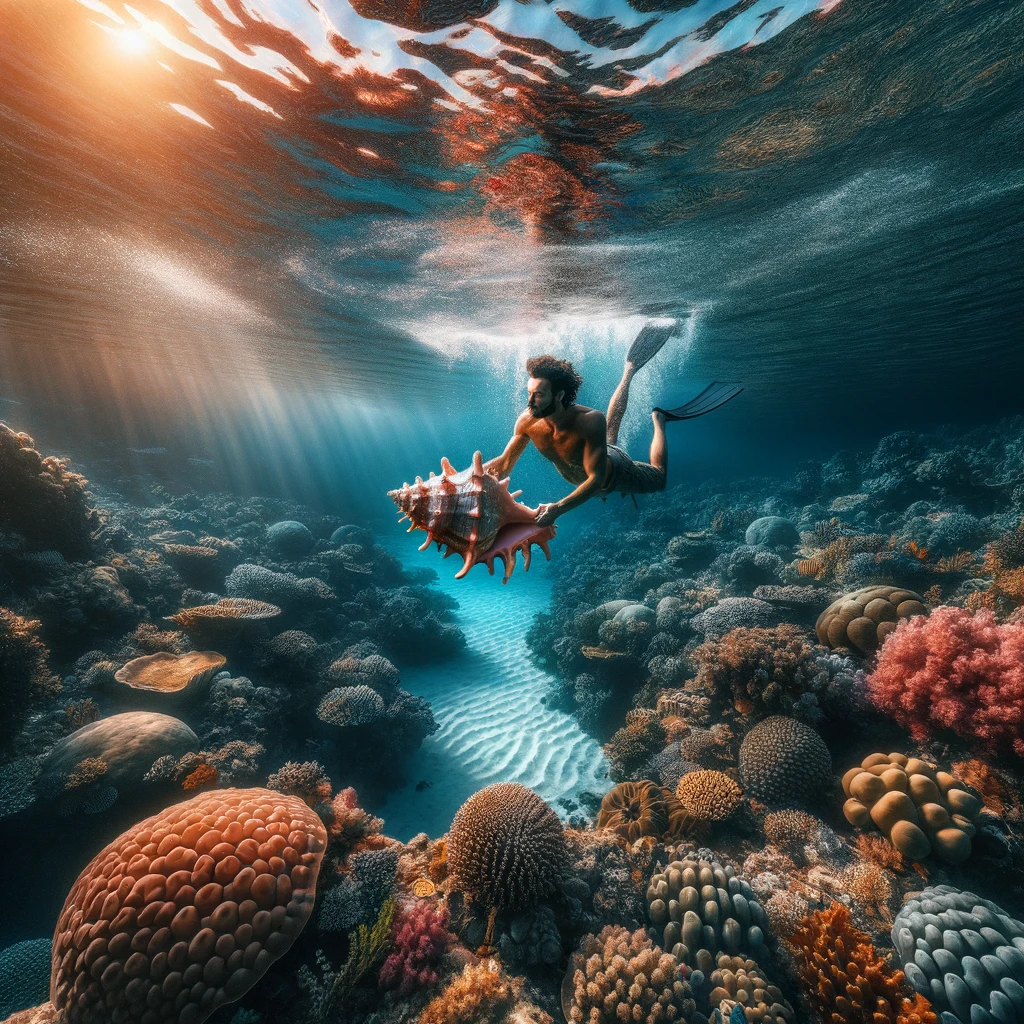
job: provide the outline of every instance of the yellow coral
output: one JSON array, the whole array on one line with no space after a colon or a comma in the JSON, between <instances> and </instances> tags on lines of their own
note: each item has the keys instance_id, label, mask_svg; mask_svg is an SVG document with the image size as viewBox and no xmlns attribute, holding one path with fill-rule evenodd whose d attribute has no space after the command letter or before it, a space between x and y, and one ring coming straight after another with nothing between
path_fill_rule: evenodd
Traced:
<instances>
[{"instance_id":1,"label":"yellow coral","mask_svg":"<svg viewBox=\"0 0 1024 1024\"><path fill-rule=\"evenodd\" d=\"M502 1020L516 1002L522 985L521 979L508 978L495 960L488 960L479 964L466 966L444 991L427 1005L418 1018L418 1024L485 1024Z\"/></svg>"}]
</instances>

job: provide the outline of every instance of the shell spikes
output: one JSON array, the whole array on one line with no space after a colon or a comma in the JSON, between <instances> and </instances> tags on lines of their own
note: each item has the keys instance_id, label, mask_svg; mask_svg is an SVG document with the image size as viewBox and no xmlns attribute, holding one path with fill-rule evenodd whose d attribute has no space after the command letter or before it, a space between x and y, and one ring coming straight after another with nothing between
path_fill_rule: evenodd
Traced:
<instances>
[{"instance_id":1,"label":"shell spikes","mask_svg":"<svg viewBox=\"0 0 1024 1024\"><path fill-rule=\"evenodd\" d=\"M432 474L426 481L417 476L413 485L406 484L388 493L406 519L410 520L410 530L423 529L428 535L420 550L425 550L432 542L446 548L445 558L456 552L463 556L463 566L455 576L462 579L477 562L484 561L492 573L495 558L501 558L506 570L505 582L513 571L517 552L523 551L525 568L529 568L531 543L538 543L550 559L547 543L555 534L554 527L535 526L536 511L516 501L519 491L509 493L509 478L500 480L492 473L485 470L481 452L476 451L469 469L457 472L447 458L441 458L442 476Z\"/></svg>"}]
</instances>

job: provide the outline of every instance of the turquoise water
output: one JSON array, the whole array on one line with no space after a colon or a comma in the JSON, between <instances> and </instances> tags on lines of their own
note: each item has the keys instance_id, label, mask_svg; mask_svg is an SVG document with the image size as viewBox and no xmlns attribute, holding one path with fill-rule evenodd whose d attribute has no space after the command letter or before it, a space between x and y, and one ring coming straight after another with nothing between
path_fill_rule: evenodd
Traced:
<instances>
[{"instance_id":1,"label":"turquoise water","mask_svg":"<svg viewBox=\"0 0 1024 1024\"><path fill-rule=\"evenodd\" d=\"M392 792L376 813L385 819L386 833L406 841L423 830L433 837L445 831L456 811L473 792L496 781L513 781L531 787L567 817L566 799L576 808L582 791L602 796L610 786L605 759L596 740L582 731L574 717L545 708L541 702L553 680L531 662L524 637L536 613L547 610L551 583L537 560L527 574L520 565L505 588L479 565L463 580L455 581L456 559L438 565L436 548L416 554L408 537L403 545L397 538L387 545L408 564L437 567L441 576L438 586L461 603L454 618L467 636L466 652L441 664L404 668L402 685L430 702L439 728L407 761L408 784ZM429 789L415 791L421 780L430 783Z\"/></svg>"}]
</instances>

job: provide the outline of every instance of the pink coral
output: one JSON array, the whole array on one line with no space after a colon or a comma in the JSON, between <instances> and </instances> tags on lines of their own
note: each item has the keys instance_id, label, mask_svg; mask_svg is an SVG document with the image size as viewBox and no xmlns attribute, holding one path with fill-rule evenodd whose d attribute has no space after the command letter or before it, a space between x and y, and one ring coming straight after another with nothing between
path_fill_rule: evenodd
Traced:
<instances>
[{"instance_id":1,"label":"pink coral","mask_svg":"<svg viewBox=\"0 0 1024 1024\"><path fill-rule=\"evenodd\" d=\"M395 918L392 930L393 950L382 966L379 975L379 982L382 988L397 988L400 996L407 996L416 990L426 988L435 983L438 977L436 968L447 947L449 933L447 928L449 919L447 908L424 901L414 905Z\"/></svg>"},{"instance_id":2,"label":"pink coral","mask_svg":"<svg viewBox=\"0 0 1024 1024\"><path fill-rule=\"evenodd\" d=\"M990 610L982 609L973 614L963 609L945 606L935 609L931 616L903 621L884 643L874 672L867 678L870 701L910 730L914 740L923 740L936 729L947 728L963 738L976 740L992 750L1011 748L1019 755L1024 755L1024 623L998 624Z\"/></svg>"}]
</instances>

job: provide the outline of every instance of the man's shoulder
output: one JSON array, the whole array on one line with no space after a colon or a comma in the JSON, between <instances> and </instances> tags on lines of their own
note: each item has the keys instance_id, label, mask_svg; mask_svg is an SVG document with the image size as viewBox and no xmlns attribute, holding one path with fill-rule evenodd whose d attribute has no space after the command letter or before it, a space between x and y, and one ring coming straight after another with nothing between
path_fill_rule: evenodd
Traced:
<instances>
[{"instance_id":1,"label":"man's shoulder","mask_svg":"<svg viewBox=\"0 0 1024 1024\"><path fill-rule=\"evenodd\" d=\"M605 428L606 422L604 413L598 410L583 406L576 405L575 408L577 412L576 421L578 426L582 429L604 432Z\"/></svg>"}]
</instances>

